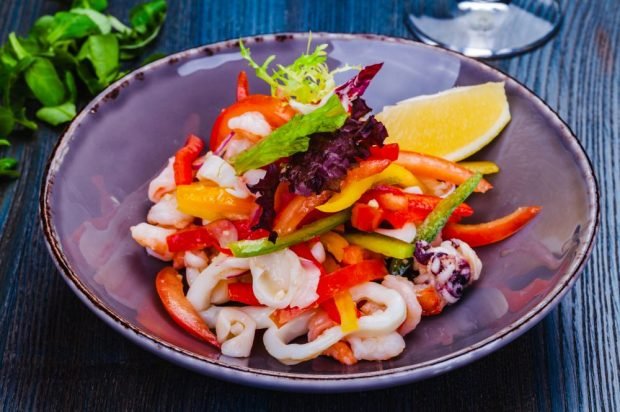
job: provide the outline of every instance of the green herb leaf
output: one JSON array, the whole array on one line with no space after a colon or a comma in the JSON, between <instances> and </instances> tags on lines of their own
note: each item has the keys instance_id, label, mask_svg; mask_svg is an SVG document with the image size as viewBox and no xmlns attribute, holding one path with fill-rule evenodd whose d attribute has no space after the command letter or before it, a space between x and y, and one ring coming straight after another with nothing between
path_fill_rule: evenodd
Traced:
<instances>
[{"instance_id":1,"label":"green herb leaf","mask_svg":"<svg viewBox=\"0 0 620 412\"><path fill-rule=\"evenodd\" d=\"M96 11L101 12L106 10L108 6L107 0L74 0L72 5L72 9L78 8L91 9Z\"/></svg>"},{"instance_id":2,"label":"green herb leaf","mask_svg":"<svg viewBox=\"0 0 620 412\"><path fill-rule=\"evenodd\" d=\"M100 34L108 34L112 31L112 27L109 17L93 9L81 8L75 8L71 10L72 13L84 15L94 22L97 26Z\"/></svg>"},{"instance_id":3,"label":"green herb leaf","mask_svg":"<svg viewBox=\"0 0 620 412\"><path fill-rule=\"evenodd\" d=\"M62 104L65 99L65 88L53 64L49 59L37 57L25 72L25 79L30 89L37 99L45 106L56 106Z\"/></svg>"},{"instance_id":4,"label":"green herb leaf","mask_svg":"<svg viewBox=\"0 0 620 412\"><path fill-rule=\"evenodd\" d=\"M9 157L0 158L0 177L4 177L15 178L21 174L16 170L15 170L18 164L17 160Z\"/></svg>"},{"instance_id":5,"label":"green herb leaf","mask_svg":"<svg viewBox=\"0 0 620 412\"><path fill-rule=\"evenodd\" d=\"M38 110L36 114L37 118L40 120L55 126L71 121L75 117L76 113L76 105L72 102L67 102L61 105L53 107L44 107Z\"/></svg>"},{"instance_id":6,"label":"green herb leaf","mask_svg":"<svg viewBox=\"0 0 620 412\"><path fill-rule=\"evenodd\" d=\"M117 37L111 33L107 35L98 35L89 37L82 47L77 57L79 62L78 69L78 73L89 89L91 93L95 94L117 79L119 72L119 46Z\"/></svg>"},{"instance_id":7,"label":"green herb leaf","mask_svg":"<svg viewBox=\"0 0 620 412\"><path fill-rule=\"evenodd\" d=\"M16 124L18 124L33 131L38 129L38 125L27 117L25 107L20 107L15 113L14 111L15 120Z\"/></svg>"},{"instance_id":8,"label":"green herb leaf","mask_svg":"<svg viewBox=\"0 0 620 412\"><path fill-rule=\"evenodd\" d=\"M17 60L21 60L29 56L30 56L30 54L22 45L20 41L14 32L9 34L9 43L11 46L14 53L17 58Z\"/></svg>"},{"instance_id":9,"label":"green herb leaf","mask_svg":"<svg viewBox=\"0 0 620 412\"><path fill-rule=\"evenodd\" d=\"M156 38L160 31L166 16L167 8L167 4L165 0L155 0L136 6L131 10L130 15L131 30L120 30L120 48L124 51L123 58L128 59L135 57L135 51L144 47L150 43Z\"/></svg>"},{"instance_id":10,"label":"green herb leaf","mask_svg":"<svg viewBox=\"0 0 620 412\"><path fill-rule=\"evenodd\" d=\"M33 111L39 120L55 125L66 123L76 116L79 90L85 85L91 95L97 93L128 72L120 68L121 42L123 47L122 58L135 58L144 46L152 41L158 34L165 18L167 4L165 0L154 0L138 6L131 11L129 28L115 17L104 14L109 4L107 0L73 0L71 10L44 16L37 19L27 36L22 37L10 32L7 42L0 46L0 138L8 135L19 127L36 130L38 126L30 117ZM14 176L20 174L15 170L17 160L3 157L0 161L0 176ZM9 144L7 140L0 139L0 147Z\"/></svg>"},{"instance_id":11,"label":"green herb leaf","mask_svg":"<svg viewBox=\"0 0 620 412\"><path fill-rule=\"evenodd\" d=\"M130 20L133 30L141 34L148 34L156 26L160 26L163 21L167 8L166 0L155 0L153 1L141 4L133 8L130 13Z\"/></svg>"},{"instance_id":12,"label":"green herb leaf","mask_svg":"<svg viewBox=\"0 0 620 412\"><path fill-rule=\"evenodd\" d=\"M30 32L30 35L36 38L41 39L46 39L47 36L52 29L54 25L54 16L44 15L35 21L34 25Z\"/></svg>"},{"instance_id":13,"label":"green herb leaf","mask_svg":"<svg viewBox=\"0 0 620 412\"><path fill-rule=\"evenodd\" d=\"M85 15L71 12L59 12L54 15L54 20L46 39L49 44L54 44L60 41L65 40L76 39L99 33L99 29L97 25L92 19Z\"/></svg>"},{"instance_id":14,"label":"green herb leaf","mask_svg":"<svg viewBox=\"0 0 620 412\"><path fill-rule=\"evenodd\" d=\"M0 146L8 146L6 147L10 146L10 142L8 140L4 139L0 139Z\"/></svg>"},{"instance_id":15,"label":"green herb leaf","mask_svg":"<svg viewBox=\"0 0 620 412\"><path fill-rule=\"evenodd\" d=\"M4 106L0 106L0 136L7 136L13 131L15 124L15 120L12 111Z\"/></svg>"},{"instance_id":16,"label":"green herb leaf","mask_svg":"<svg viewBox=\"0 0 620 412\"><path fill-rule=\"evenodd\" d=\"M69 93L69 101L74 102L76 102L77 98L77 92L78 94L77 87L73 74L69 71L68 70L65 74L65 84Z\"/></svg>"},{"instance_id":17,"label":"green herb leaf","mask_svg":"<svg viewBox=\"0 0 620 412\"><path fill-rule=\"evenodd\" d=\"M308 114L295 116L290 121L274 131L257 144L233 158L232 162L237 172L241 173L267 165L281 158L290 156L296 153L307 151L311 134L322 132L330 132L338 129L343 125L348 116L338 97L334 95L323 106Z\"/></svg>"}]
</instances>

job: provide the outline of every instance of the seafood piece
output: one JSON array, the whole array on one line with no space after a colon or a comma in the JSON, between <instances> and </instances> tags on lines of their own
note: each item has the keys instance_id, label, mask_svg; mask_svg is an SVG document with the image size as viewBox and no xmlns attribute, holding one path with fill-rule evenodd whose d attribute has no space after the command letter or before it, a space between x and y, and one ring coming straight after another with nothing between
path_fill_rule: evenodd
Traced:
<instances>
[{"instance_id":1,"label":"seafood piece","mask_svg":"<svg viewBox=\"0 0 620 412\"><path fill-rule=\"evenodd\" d=\"M260 303L273 308L298 307L306 307L315 301L319 297L316 293L320 272L312 263L303 263L297 255L288 249L248 259L253 279L253 290L255 295Z\"/></svg>"},{"instance_id":2,"label":"seafood piece","mask_svg":"<svg viewBox=\"0 0 620 412\"><path fill-rule=\"evenodd\" d=\"M172 229L168 229L146 223L140 223L140 224L130 227L132 238L140 245L147 248L147 252L151 251L150 255L154 256L164 261L171 261L173 258L173 254L169 251L166 239L169 235L176 233L176 230Z\"/></svg>"},{"instance_id":3,"label":"seafood piece","mask_svg":"<svg viewBox=\"0 0 620 412\"><path fill-rule=\"evenodd\" d=\"M166 194L172 192L176 189L176 185L173 166L174 162L174 157L170 157L165 167L156 178L151 181L148 188L148 197L152 202L156 203Z\"/></svg>"},{"instance_id":4,"label":"seafood piece","mask_svg":"<svg viewBox=\"0 0 620 412\"><path fill-rule=\"evenodd\" d=\"M348 337L346 340L350 343L355 358L359 360L368 360L372 361L377 360L387 360L399 355L405 349L405 343L403 337L398 332L392 332L385 335L366 337L363 338L355 336Z\"/></svg>"},{"instance_id":5,"label":"seafood piece","mask_svg":"<svg viewBox=\"0 0 620 412\"><path fill-rule=\"evenodd\" d=\"M222 354L233 357L249 357L252 347L256 328L256 324L252 317L242 311L235 308L226 307L222 309L217 317L216 326L216 333L218 341L221 345Z\"/></svg>"},{"instance_id":6,"label":"seafood piece","mask_svg":"<svg viewBox=\"0 0 620 412\"><path fill-rule=\"evenodd\" d=\"M313 359L320 355L330 347L342 339L344 335L339 325L334 326L324 331L314 340L304 344L290 343L294 339L307 333L310 319L314 314L312 310L295 318L280 328L273 326L267 329L263 337L264 346L270 355L287 365L293 365L308 360Z\"/></svg>"},{"instance_id":7,"label":"seafood piece","mask_svg":"<svg viewBox=\"0 0 620 412\"><path fill-rule=\"evenodd\" d=\"M197 311L202 311L206 309L211 305L213 292L221 281L241 274L249 270L249 264L248 259L240 258L233 258L224 254L220 254L213 259L210 265L203 270L193 282L188 291L186 296Z\"/></svg>"},{"instance_id":8,"label":"seafood piece","mask_svg":"<svg viewBox=\"0 0 620 412\"><path fill-rule=\"evenodd\" d=\"M172 194L167 193L160 199L158 203L154 204L149 211L147 217L147 222L151 224L180 229L184 228L193 222L194 217L186 214L179 211L176 197Z\"/></svg>"},{"instance_id":9,"label":"seafood piece","mask_svg":"<svg viewBox=\"0 0 620 412\"><path fill-rule=\"evenodd\" d=\"M399 293L404 300L407 307L407 316L405 321L402 323L398 329L398 333L404 336L414 330L420 322L422 314L422 308L417 298L414 284L412 282L401 276L387 275L381 284L386 287L394 290Z\"/></svg>"},{"instance_id":10,"label":"seafood piece","mask_svg":"<svg viewBox=\"0 0 620 412\"><path fill-rule=\"evenodd\" d=\"M447 304L454 304L462 297L464 289L479 278L482 268L482 263L471 247L464 242L457 239L443 241L439 246L433 247L425 241L417 241L415 252L415 269L419 271L419 275L414 278L414 284L427 284L435 287Z\"/></svg>"}]
</instances>

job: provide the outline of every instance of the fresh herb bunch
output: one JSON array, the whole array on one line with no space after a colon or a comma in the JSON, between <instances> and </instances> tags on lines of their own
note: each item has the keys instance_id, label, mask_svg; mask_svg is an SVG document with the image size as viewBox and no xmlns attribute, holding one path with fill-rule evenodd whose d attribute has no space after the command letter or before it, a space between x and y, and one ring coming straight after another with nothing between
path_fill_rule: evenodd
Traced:
<instances>
[{"instance_id":1,"label":"fresh herb bunch","mask_svg":"<svg viewBox=\"0 0 620 412\"><path fill-rule=\"evenodd\" d=\"M137 6L130 11L130 26L125 25L115 17L105 13L108 6L107 0L74 0L70 10L40 17L26 36L22 38L15 33L10 34L6 43L0 47L0 138L7 137L18 127L36 130L38 125L30 116L34 113L37 119L54 126L71 121L76 116L78 91L85 90L92 96L127 73L121 68L121 61L136 59L144 47L157 37L165 19L167 8L166 0L154 0ZM15 159L3 158L0 162L0 176L17 176ZM11 164L3 169L4 163ZM7 145L6 139L0 145Z\"/></svg>"}]
</instances>

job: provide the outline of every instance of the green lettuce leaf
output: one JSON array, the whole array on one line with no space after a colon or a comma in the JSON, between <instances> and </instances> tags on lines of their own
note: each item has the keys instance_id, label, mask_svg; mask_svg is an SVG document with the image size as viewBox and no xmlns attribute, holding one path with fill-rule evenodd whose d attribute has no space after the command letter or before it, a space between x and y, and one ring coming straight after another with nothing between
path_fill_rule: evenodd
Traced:
<instances>
[{"instance_id":1,"label":"green lettuce leaf","mask_svg":"<svg viewBox=\"0 0 620 412\"><path fill-rule=\"evenodd\" d=\"M242 173L246 171L268 165L281 158L290 156L296 153L308 150L311 135L315 133L334 131L342 127L348 116L338 97L334 95L321 107L306 115L296 115L287 123L274 131L257 144L233 158L232 163L238 173Z\"/></svg>"}]
</instances>

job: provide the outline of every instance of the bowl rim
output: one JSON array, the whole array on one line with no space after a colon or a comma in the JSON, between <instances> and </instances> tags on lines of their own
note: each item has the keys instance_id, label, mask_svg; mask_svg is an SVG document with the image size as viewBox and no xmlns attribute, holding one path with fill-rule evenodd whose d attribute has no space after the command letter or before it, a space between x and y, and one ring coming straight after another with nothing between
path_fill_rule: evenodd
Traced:
<instances>
[{"instance_id":1,"label":"bowl rim","mask_svg":"<svg viewBox=\"0 0 620 412\"><path fill-rule=\"evenodd\" d=\"M432 49L436 53L448 54L469 62L486 71L500 77L530 98L537 108L556 124L560 137L575 156L575 163L581 170L588 185L590 212L586 230L587 242L580 244L571 263L551 292L537 305L519 319L493 335L452 354L418 364L371 372L348 374L321 374L313 375L273 371L229 364L202 356L165 341L117 315L114 310L103 303L81 280L62 251L62 246L54 228L51 204L51 192L55 182L55 176L74 137L76 129L84 118L111 100L124 88L159 67L202 56L209 56L238 48L239 40L247 44L266 42L282 42L294 39L308 39L308 32L284 32L249 36L239 39L222 41L192 48L169 55L134 71L112 84L87 104L65 130L55 145L44 170L45 177L40 190L39 215L48 250L65 281L83 303L107 324L130 340L157 355L191 370L213 377L237 383L271 389L311 392L338 392L355 391L400 385L440 374L472 362L502 347L517 338L536 324L555 307L579 277L593 248L600 221L599 187L591 161L582 145L566 122L545 102L526 86L506 73L485 63L441 47L424 44L405 38L364 33L312 32L313 38L319 40L365 40Z\"/></svg>"}]
</instances>

